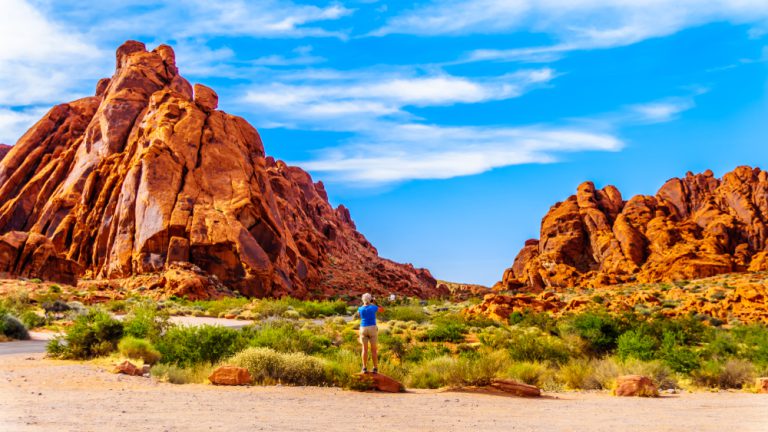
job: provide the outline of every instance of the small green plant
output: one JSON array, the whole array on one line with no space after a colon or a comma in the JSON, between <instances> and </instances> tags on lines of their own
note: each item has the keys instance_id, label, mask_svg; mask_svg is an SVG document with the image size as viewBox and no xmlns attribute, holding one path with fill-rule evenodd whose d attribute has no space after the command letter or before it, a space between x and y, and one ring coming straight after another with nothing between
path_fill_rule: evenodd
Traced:
<instances>
[{"instance_id":1,"label":"small green plant","mask_svg":"<svg viewBox=\"0 0 768 432\"><path fill-rule=\"evenodd\" d=\"M296 322L289 320L276 320L269 321L257 326L248 327L243 330L244 337L248 339L248 345L256 347L267 347L282 352L301 352L309 354L320 352L327 348L331 345L331 340L325 336L309 330L301 329Z\"/></svg>"},{"instance_id":2,"label":"small green plant","mask_svg":"<svg viewBox=\"0 0 768 432\"><path fill-rule=\"evenodd\" d=\"M51 355L62 358L85 359L106 355L114 351L123 334L123 328L121 323L113 318L105 311L96 308L91 310L85 315L78 316L65 335L50 342L48 346L48 351Z\"/></svg>"},{"instance_id":3,"label":"small green plant","mask_svg":"<svg viewBox=\"0 0 768 432\"><path fill-rule=\"evenodd\" d=\"M621 329L617 319L605 312L585 312L572 318L568 326L570 330L580 337L586 342L588 351L594 355L602 355L611 351L616 348L618 338L621 333Z\"/></svg>"},{"instance_id":4,"label":"small green plant","mask_svg":"<svg viewBox=\"0 0 768 432\"><path fill-rule=\"evenodd\" d=\"M146 364L154 364L159 360L161 356L160 352L156 349L154 347L148 339L141 339L131 336L126 336L118 343L118 352L125 357L132 359L141 359Z\"/></svg>"},{"instance_id":5,"label":"small green plant","mask_svg":"<svg viewBox=\"0 0 768 432\"><path fill-rule=\"evenodd\" d=\"M133 305L123 322L124 330L125 335L137 338L145 338L154 341L158 340L163 332L170 328L169 315L166 311L159 309L153 301L142 301Z\"/></svg>"},{"instance_id":6,"label":"small green plant","mask_svg":"<svg viewBox=\"0 0 768 432\"><path fill-rule=\"evenodd\" d=\"M385 308L382 316L382 320L414 321L419 323L425 321L429 318L420 305L406 305L402 306L393 306Z\"/></svg>"},{"instance_id":7,"label":"small green plant","mask_svg":"<svg viewBox=\"0 0 768 432\"><path fill-rule=\"evenodd\" d=\"M175 384L200 384L205 383L212 372L213 366L209 363L203 363L184 368L175 365L163 364L154 365L150 370L151 375L160 381Z\"/></svg>"},{"instance_id":8,"label":"small green plant","mask_svg":"<svg viewBox=\"0 0 768 432\"><path fill-rule=\"evenodd\" d=\"M429 329L426 333L425 338L430 341L437 342L453 342L455 343L462 342L468 330L466 325L459 319L448 316L438 318L433 321L434 327Z\"/></svg>"}]
</instances>

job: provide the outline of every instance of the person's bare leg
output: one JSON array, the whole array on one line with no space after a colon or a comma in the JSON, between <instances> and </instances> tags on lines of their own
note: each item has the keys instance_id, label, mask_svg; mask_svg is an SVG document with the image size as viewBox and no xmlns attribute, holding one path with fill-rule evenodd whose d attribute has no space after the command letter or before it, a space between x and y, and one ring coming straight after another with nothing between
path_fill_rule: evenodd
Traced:
<instances>
[{"instance_id":1,"label":"person's bare leg","mask_svg":"<svg viewBox=\"0 0 768 432\"><path fill-rule=\"evenodd\" d=\"M373 364L374 369L378 370L378 353L377 344L375 343L371 343L371 352Z\"/></svg>"}]
</instances>

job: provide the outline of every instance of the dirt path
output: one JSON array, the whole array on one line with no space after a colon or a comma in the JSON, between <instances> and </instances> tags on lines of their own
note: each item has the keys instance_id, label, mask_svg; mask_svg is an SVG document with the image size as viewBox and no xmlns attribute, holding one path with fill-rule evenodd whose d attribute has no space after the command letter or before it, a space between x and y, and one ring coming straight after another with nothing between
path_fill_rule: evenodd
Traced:
<instances>
[{"instance_id":1,"label":"dirt path","mask_svg":"<svg viewBox=\"0 0 768 432\"><path fill-rule=\"evenodd\" d=\"M714 431L765 432L768 428L768 396L743 393L703 393L669 396L658 399L617 398L604 394L561 393L549 399L522 399L473 394L420 391L399 395L353 392L330 388L280 387L254 387L228 388L205 385L177 385L158 383L151 379L113 375L92 365L43 359L41 355L8 355L0 358L0 431L244 431L248 430L291 431L317 430L322 431L460 431L467 430L500 431Z\"/></svg>"}]
</instances>

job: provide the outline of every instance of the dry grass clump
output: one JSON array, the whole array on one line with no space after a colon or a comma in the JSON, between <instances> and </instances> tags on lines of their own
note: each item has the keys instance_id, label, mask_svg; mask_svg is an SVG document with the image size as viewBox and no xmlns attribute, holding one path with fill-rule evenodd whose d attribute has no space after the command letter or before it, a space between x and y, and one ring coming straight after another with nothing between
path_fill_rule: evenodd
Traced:
<instances>
[{"instance_id":1,"label":"dry grass clump","mask_svg":"<svg viewBox=\"0 0 768 432\"><path fill-rule=\"evenodd\" d=\"M300 352L288 353L281 353L269 348L258 347L245 349L228 360L227 363L248 369L256 383L265 384L323 385L328 383L325 364L323 360Z\"/></svg>"}]
</instances>

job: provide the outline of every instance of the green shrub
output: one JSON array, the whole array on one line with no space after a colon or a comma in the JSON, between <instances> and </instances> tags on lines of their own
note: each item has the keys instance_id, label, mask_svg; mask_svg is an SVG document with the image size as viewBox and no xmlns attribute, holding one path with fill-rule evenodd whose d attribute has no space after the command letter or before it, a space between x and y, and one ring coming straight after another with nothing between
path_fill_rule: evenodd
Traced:
<instances>
[{"instance_id":1,"label":"green shrub","mask_svg":"<svg viewBox=\"0 0 768 432\"><path fill-rule=\"evenodd\" d=\"M633 358L641 360L650 360L653 358L657 342L652 336L638 329L639 330L630 330L619 336L617 343L617 355L623 360L629 358Z\"/></svg>"},{"instance_id":2,"label":"green shrub","mask_svg":"<svg viewBox=\"0 0 768 432\"><path fill-rule=\"evenodd\" d=\"M425 338L430 341L437 342L453 342L455 343L462 342L468 330L466 324L459 318L451 316L445 316L434 319L433 323L433 327L426 332Z\"/></svg>"},{"instance_id":3,"label":"green shrub","mask_svg":"<svg viewBox=\"0 0 768 432\"><path fill-rule=\"evenodd\" d=\"M205 383L213 370L213 366L209 363L204 363L184 368L175 365L165 364L158 364L153 366L150 370L151 375L160 381L175 384L192 384L190 383L200 384Z\"/></svg>"},{"instance_id":4,"label":"green shrub","mask_svg":"<svg viewBox=\"0 0 768 432\"><path fill-rule=\"evenodd\" d=\"M141 339L131 336L126 336L118 343L118 351L125 357L132 359L141 359L146 364L154 364L159 360L161 356L160 352L156 349L154 347L148 339Z\"/></svg>"},{"instance_id":5,"label":"green shrub","mask_svg":"<svg viewBox=\"0 0 768 432\"><path fill-rule=\"evenodd\" d=\"M215 363L238 352L246 346L247 341L238 330L217 326L206 326L188 327L184 326L172 327L158 339L155 345L160 354L162 363L173 364L184 367L204 363Z\"/></svg>"},{"instance_id":6,"label":"green shrub","mask_svg":"<svg viewBox=\"0 0 768 432\"><path fill-rule=\"evenodd\" d=\"M741 388L752 383L755 378L755 370L753 365L748 361L736 359L732 359L723 363L713 360L705 362L700 369L694 372L693 376L696 383L703 386L725 389L734 388Z\"/></svg>"},{"instance_id":7,"label":"green shrub","mask_svg":"<svg viewBox=\"0 0 768 432\"><path fill-rule=\"evenodd\" d=\"M592 389L601 389L602 385L595 377L595 368L592 361L582 358L572 359L567 363L561 366L557 374L559 379L567 388L576 390L583 389L587 390Z\"/></svg>"},{"instance_id":8,"label":"green shrub","mask_svg":"<svg viewBox=\"0 0 768 432\"><path fill-rule=\"evenodd\" d=\"M494 351L471 357L461 357L457 358L446 355L428 360L423 363L413 366L408 377L408 386L415 388L438 388L446 386L480 386L487 385L504 370L509 367L510 361L503 351Z\"/></svg>"},{"instance_id":9,"label":"green shrub","mask_svg":"<svg viewBox=\"0 0 768 432\"><path fill-rule=\"evenodd\" d=\"M532 310L528 310L524 312L514 311L509 318L509 324L513 325L517 325L521 327L536 327L546 333L553 334L558 334L557 321L553 316L546 312L537 312Z\"/></svg>"},{"instance_id":10,"label":"green shrub","mask_svg":"<svg viewBox=\"0 0 768 432\"><path fill-rule=\"evenodd\" d=\"M571 319L567 326L570 330L583 339L587 344L586 348L591 354L598 355L606 354L616 348L618 338L621 333L621 326L617 319L605 312L586 312L575 316Z\"/></svg>"},{"instance_id":11,"label":"green shrub","mask_svg":"<svg viewBox=\"0 0 768 432\"><path fill-rule=\"evenodd\" d=\"M267 321L261 325L246 327L243 331L244 337L248 339L248 345L255 347L266 347L282 352L302 352L307 354L311 354L323 351L332 344L329 338L316 332L311 331L299 328L296 322L284 320Z\"/></svg>"},{"instance_id":12,"label":"green shrub","mask_svg":"<svg viewBox=\"0 0 768 432\"><path fill-rule=\"evenodd\" d=\"M88 359L109 354L114 351L123 334L122 323L114 319L106 312L100 309L92 309L85 315L78 316L63 337L53 340L48 346L48 351L51 355L64 358L79 359Z\"/></svg>"},{"instance_id":13,"label":"green shrub","mask_svg":"<svg viewBox=\"0 0 768 432\"><path fill-rule=\"evenodd\" d=\"M27 310L20 314L20 319L24 324L27 328L32 329L44 326L48 323L45 317L39 315L31 310Z\"/></svg>"},{"instance_id":14,"label":"green shrub","mask_svg":"<svg viewBox=\"0 0 768 432\"><path fill-rule=\"evenodd\" d=\"M303 318L316 318L322 315L323 316L342 315L346 314L347 304L339 299L335 301L304 301L294 305L294 307L300 314Z\"/></svg>"},{"instance_id":15,"label":"green shrub","mask_svg":"<svg viewBox=\"0 0 768 432\"><path fill-rule=\"evenodd\" d=\"M428 316L420 305L406 305L402 306L393 306L385 308L381 316L382 320L414 321L419 323L427 320Z\"/></svg>"},{"instance_id":16,"label":"green shrub","mask_svg":"<svg viewBox=\"0 0 768 432\"><path fill-rule=\"evenodd\" d=\"M22 340L26 340L30 339L28 331L24 324L17 318L7 313L0 313L0 334L12 339Z\"/></svg>"},{"instance_id":17,"label":"green shrub","mask_svg":"<svg viewBox=\"0 0 768 432\"><path fill-rule=\"evenodd\" d=\"M137 338L145 338L154 341L158 340L163 332L170 328L169 316L168 312L159 309L155 303L150 300L139 302L133 305L123 321L124 333L125 335Z\"/></svg>"},{"instance_id":18,"label":"green shrub","mask_svg":"<svg viewBox=\"0 0 768 432\"><path fill-rule=\"evenodd\" d=\"M663 362L674 371L688 374L700 367L700 357L696 352L686 346L681 345L676 335L666 331L663 336L662 345L658 353Z\"/></svg>"},{"instance_id":19,"label":"green shrub","mask_svg":"<svg viewBox=\"0 0 768 432\"><path fill-rule=\"evenodd\" d=\"M515 379L531 385L534 385L541 388L552 389L557 387L555 384L555 371L544 363L538 362L518 362L509 366L504 373L504 377Z\"/></svg>"},{"instance_id":20,"label":"green shrub","mask_svg":"<svg viewBox=\"0 0 768 432\"><path fill-rule=\"evenodd\" d=\"M510 330L510 336L507 342L507 347L512 359L519 361L536 362L542 362L549 361L560 364L567 362L571 355L571 350L562 339L543 333L537 329L531 328L527 330L517 329Z\"/></svg>"},{"instance_id":21,"label":"green shrub","mask_svg":"<svg viewBox=\"0 0 768 432\"><path fill-rule=\"evenodd\" d=\"M248 369L257 384L271 384L278 383L296 385L318 385L327 384L328 380L324 360L309 356L303 353L281 353L269 348L258 347L260 348L249 348L237 354L228 360L227 363Z\"/></svg>"},{"instance_id":22,"label":"green shrub","mask_svg":"<svg viewBox=\"0 0 768 432\"><path fill-rule=\"evenodd\" d=\"M739 357L749 360L764 368L768 367L768 327L761 324L754 324L746 326L738 326L733 329L733 333L740 342L738 349L738 353Z\"/></svg>"}]
</instances>

